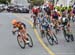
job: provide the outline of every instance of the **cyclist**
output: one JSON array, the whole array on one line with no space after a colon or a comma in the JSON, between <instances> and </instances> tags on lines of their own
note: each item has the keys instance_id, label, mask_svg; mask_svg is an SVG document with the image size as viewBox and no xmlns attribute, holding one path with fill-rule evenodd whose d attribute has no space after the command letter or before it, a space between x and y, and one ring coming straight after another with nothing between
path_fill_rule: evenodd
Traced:
<instances>
[{"instance_id":1,"label":"cyclist","mask_svg":"<svg viewBox=\"0 0 75 55\"><path fill-rule=\"evenodd\" d=\"M33 7L32 10L33 14L37 16L36 17L38 16L39 10L37 7Z\"/></svg>"},{"instance_id":2,"label":"cyclist","mask_svg":"<svg viewBox=\"0 0 75 55\"><path fill-rule=\"evenodd\" d=\"M25 35L23 37L26 43L29 43L27 33L26 29L26 25L25 24L21 22L16 20L15 18L13 21L12 19L13 31L11 32L15 33L17 31ZM18 30L14 30L17 28L18 28Z\"/></svg>"},{"instance_id":3,"label":"cyclist","mask_svg":"<svg viewBox=\"0 0 75 55\"><path fill-rule=\"evenodd\" d=\"M40 32L42 29L41 28L43 21L43 14L39 14L38 17L38 21Z\"/></svg>"},{"instance_id":4,"label":"cyclist","mask_svg":"<svg viewBox=\"0 0 75 55\"><path fill-rule=\"evenodd\" d=\"M51 15L51 11L49 7L48 6L44 8L44 9L47 14L47 15Z\"/></svg>"},{"instance_id":5,"label":"cyclist","mask_svg":"<svg viewBox=\"0 0 75 55\"><path fill-rule=\"evenodd\" d=\"M71 32L70 27L70 23L67 17L65 15L61 18L61 22L64 28L65 26L67 30L69 32ZM63 29L63 28L62 27L62 29Z\"/></svg>"},{"instance_id":6,"label":"cyclist","mask_svg":"<svg viewBox=\"0 0 75 55\"><path fill-rule=\"evenodd\" d=\"M36 28L37 22L37 18L35 14L33 14L34 15L31 15L32 20L33 18L33 27Z\"/></svg>"},{"instance_id":7,"label":"cyclist","mask_svg":"<svg viewBox=\"0 0 75 55\"><path fill-rule=\"evenodd\" d=\"M59 32L59 16L57 11L53 11L52 17L52 21L54 25L55 30L58 30ZM56 32L57 34L57 31Z\"/></svg>"},{"instance_id":8,"label":"cyclist","mask_svg":"<svg viewBox=\"0 0 75 55\"><path fill-rule=\"evenodd\" d=\"M41 32L44 31L48 31L52 36L53 33L51 29L51 23L49 21L48 15L46 13L45 16L41 15L42 16L38 19L40 24L40 28Z\"/></svg>"}]
</instances>

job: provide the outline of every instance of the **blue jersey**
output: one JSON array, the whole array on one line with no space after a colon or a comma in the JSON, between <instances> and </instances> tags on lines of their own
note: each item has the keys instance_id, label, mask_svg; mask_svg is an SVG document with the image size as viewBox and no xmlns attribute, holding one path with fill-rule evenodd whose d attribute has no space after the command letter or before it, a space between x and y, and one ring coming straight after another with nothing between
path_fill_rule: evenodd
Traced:
<instances>
[{"instance_id":1,"label":"blue jersey","mask_svg":"<svg viewBox=\"0 0 75 55\"><path fill-rule=\"evenodd\" d=\"M49 24L49 23L46 17L45 16L41 18L38 18L40 24L43 25L48 26Z\"/></svg>"}]
</instances>

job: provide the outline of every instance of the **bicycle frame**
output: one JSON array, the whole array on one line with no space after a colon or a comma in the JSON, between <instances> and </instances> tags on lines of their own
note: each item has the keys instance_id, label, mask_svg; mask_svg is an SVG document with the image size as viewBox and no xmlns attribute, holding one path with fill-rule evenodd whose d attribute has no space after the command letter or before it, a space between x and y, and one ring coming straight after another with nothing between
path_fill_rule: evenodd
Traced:
<instances>
[{"instance_id":1,"label":"bicycle frame","mask_svg":"<svg viewBox=\"0 0 75 55\"><path fill-rule=\"evenodd\" d=\"M21 36L24 41L25 41L23 37L24 37L24 34L19 32L18 31L18 35Z\"/></svg>"}]
</instances>

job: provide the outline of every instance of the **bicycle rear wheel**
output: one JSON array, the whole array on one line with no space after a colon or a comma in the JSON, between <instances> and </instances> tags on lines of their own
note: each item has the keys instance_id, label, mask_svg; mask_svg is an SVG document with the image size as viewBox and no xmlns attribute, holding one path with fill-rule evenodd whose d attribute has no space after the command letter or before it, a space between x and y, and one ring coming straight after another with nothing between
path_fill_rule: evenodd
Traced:
<instances>
[{"instance_id":1,"label":"bicycle rear wheel","mask_svg":"<svg viewBox=\"0 0 75 55\"><path fill-rule=\"evenodd\" d=\"M74 37L72 33L71 36L71 41L74 41Z\"/></svg>"},{"instance_id":2,"label":"bicycle rear wheel","mask_svg":"<svg viewBox=\"0 0 75 55\"><path fill-rule=\"evenodd\" d=\"M29 42L28 45L29 47L33 47L33 42L31 36L28 34L27 34Z\"/></svg>"},{"instance_id":3,"label":"bicycle rear wheel","mask_svg":"<svg viewBox=\"0 0 75 55\"><path fill-rule=\"evenodd\" d=\"M25 41L23 39L19 34L17 37L17 39L18 43L21 48L24 49L26 45Z\"/></svg>"}]
</instances>

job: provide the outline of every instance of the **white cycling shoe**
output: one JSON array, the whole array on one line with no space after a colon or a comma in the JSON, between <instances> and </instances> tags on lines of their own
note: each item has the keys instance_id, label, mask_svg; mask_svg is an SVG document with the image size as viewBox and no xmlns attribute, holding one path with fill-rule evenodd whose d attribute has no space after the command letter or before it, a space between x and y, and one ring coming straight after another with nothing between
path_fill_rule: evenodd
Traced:
<instances>
[{"instance_id":1,"label":"white cycling shoe","mask_svg":"<svg viewBox=\"0 0 75 55\"><path fill-rule=\"evenodd\" d=\"M27 45L30 41L29 40L25 40L25 41Z\"/></svg>"}]
</instances>

